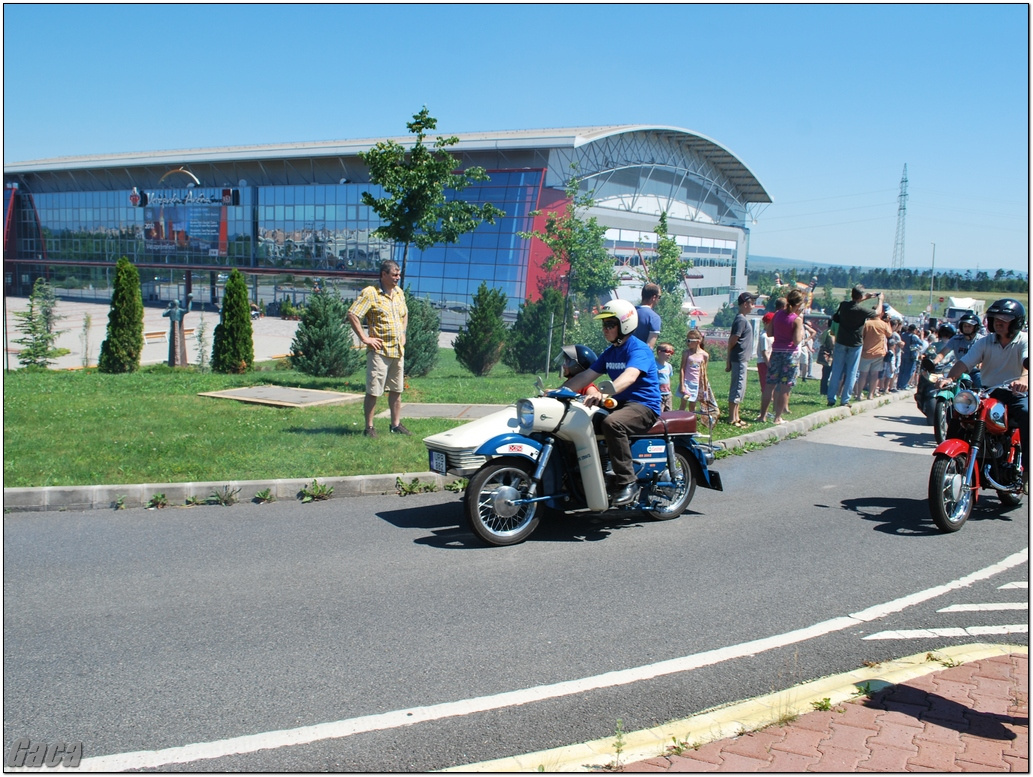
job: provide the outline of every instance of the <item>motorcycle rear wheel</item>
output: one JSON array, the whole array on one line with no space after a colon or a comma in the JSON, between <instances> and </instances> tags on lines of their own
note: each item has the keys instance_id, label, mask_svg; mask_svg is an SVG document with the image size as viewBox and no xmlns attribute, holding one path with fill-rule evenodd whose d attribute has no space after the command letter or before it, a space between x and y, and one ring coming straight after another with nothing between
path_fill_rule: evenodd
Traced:
<instances>
[{"instance_id":1,"label":"motorcycle rear wheel","mask_svg":"<svg viewBox=\"0 0 1033 777\"><path fill-rule=\"evenodd\" d=\"M963 455L952 457L941 454L936 456L930 475L928 494L929 508L932 519L940 531L947 533L956 532L963 526L971 514L974 498L974 494L971 488L963 488L961 484L967 464L967 456Z\"/></svg>"},{"instance_id":2,"label":"motorcycle rear wheel","mask_svg":"<svg viewBox=\"0 0 1033 777\"><path fill-rule=\"evenodd\" d=\"M529 494L532 483L533 465L529 462L512 461L485 465L471 478L465 493L464 508L469 527L478 538L490 545L501 546L517 544L524 541L537 528L539 521L538 509L539 503L516 505L509 504L512 500L526 498Z\"/></svg>"},{"instance_id":3,"label":"motorcycle rear wheel","mask_svg":"<svg viewBox=\"0 0 1033 777\"><path fill-rule=\"evenodd\" d=\"M949 411L946 399L938 399L935 406L933 423L935 439L938 444L942 443L946 438L949 421Z\"/></svg>"},{"instance_id":4,"label":"motorcycle rear wheel","mask_svg":"<svg viewBox=\"0 0 1033 777\"><path fill-rule=\"evenodd\" d=\"M673 519L679 517L685 510L693 497L696 486L696 479L690 456L692 455L681 448L675 448L675 465L678 470L670 480L675 481L681 478L683 484L679 487L653 488L647 496L651 501L654 497L660 501L657 509L645 511L649 516L660 521Z\"/></svg>"}]
</instances>

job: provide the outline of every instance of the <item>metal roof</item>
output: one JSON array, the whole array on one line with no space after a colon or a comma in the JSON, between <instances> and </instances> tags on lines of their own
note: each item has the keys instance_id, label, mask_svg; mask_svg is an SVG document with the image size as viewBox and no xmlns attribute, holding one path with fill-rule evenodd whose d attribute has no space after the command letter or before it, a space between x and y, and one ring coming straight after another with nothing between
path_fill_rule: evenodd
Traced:
<instances>
[{"instance_id":1,"label":"metal roof","mask_svg":"<svg viewBox=\"0 0 1033 777\"><path fill-rule=\"evenodd\" d=\"M706 136L673 126L639 125L612 125L605 126L456 133L434 133L434 137L455 135L460 141L452 149L463 152L515 149L577 148L612 136L634 133L654 134L659 139L683 149L686 153L705 159L737 186L746 202L769 203L771 198L753 172L733 153ZM4 164L4 173L10 175L144 165L181 165L193 163L215 163L249 160L290 159L321 157L355 156L370 149L384 138L221 147L61 157ZM415 143L412 134L390 139L404 146Z\"/></svg>"}]
</instances>

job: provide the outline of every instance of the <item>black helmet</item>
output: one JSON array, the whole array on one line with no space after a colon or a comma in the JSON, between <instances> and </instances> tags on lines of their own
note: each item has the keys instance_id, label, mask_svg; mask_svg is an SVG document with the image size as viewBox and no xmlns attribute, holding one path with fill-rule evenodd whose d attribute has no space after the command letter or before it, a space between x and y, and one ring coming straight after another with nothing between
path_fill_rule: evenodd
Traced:
<instances>
[{"instance_id":1,"label":"black helmet","mask_svg":"<svg viewBox=\"0 0 1033 777\"><path fill-rule=\"evenodd\" d=\"M948 323L942 323L937 330L937 335L944 339L948 339L954 336L956 333L955 327Z\"/></svg>"},{"instance_id":2,"label":"black helmet","mask_svg":"<svg viewBox=\"0 0 1033 777\"><path fill-rule=\"evenodd\" d=\"M590 348L582 344L575 345L565 345L561 350L561 356L572 366L576 363L580 368L578 372L588 369L598 358L595 352Z\"/></svg>"},{"instance_id":3,"label":"black helmet","mask_svg":"<svg viewBox=\"0 0 1033 777\"><path fill-rule=\"evenodd\" d=\"M994 327L993 320L997 315L1005 315L1012 316L1013 320L1010 322L1008 331L1010 337L1015 335L1025 324L1026 313L1022 304L1015 299L1006 298L995 301L986 312L987 324L992 333Z\"/></svg>"},{"instance_id":4,"label":"black helmet","mask_svg":"<svg viewBox=\"0 0 1033 777\"><path fill-rule=\"evenodd\" d=\"M979 318L973 313L970 312L963 315L959 320L959 330L962 324L969 324L975 327L975 331L978 332L981 323Z\"/></svg>"}]
</instances>

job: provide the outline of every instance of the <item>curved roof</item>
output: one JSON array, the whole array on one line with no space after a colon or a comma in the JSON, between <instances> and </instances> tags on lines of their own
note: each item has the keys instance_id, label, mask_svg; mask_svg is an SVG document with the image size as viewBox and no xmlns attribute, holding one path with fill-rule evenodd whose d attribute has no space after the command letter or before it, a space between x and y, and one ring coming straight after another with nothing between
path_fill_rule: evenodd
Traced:
<instances>
[{"instance_id":1,"label":"curved roof","mask_svg":"<svg viewBox=\"0 0 1033 777\"><path fill-rule=\"evenodd\" d=\"M459 141L454 150L466 152L497 150L564 148L576 149L621 135L646 134L691 156L705 160L736 186L746 202L770 203L770 197L756 176L735 154L706 136L673 126L645 125L611 125L605 126L454 133L435 132L434 136L455 135ZM248 160L293 159L320 157L353 156L368 150L383 139L358 139L223 147L62 157L4 164L4 174L42 173L68 170L168 164L213 163ZM414 143L412 135L390 138L402 146Z\"/></svg>"}]
</instances>

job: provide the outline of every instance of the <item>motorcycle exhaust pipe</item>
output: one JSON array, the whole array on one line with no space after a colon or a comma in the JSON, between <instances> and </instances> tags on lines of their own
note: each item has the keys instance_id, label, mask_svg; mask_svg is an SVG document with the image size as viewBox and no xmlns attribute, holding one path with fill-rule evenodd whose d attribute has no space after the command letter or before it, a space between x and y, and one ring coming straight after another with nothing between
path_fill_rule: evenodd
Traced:
<instances>
[{"instance_id":1,"label":"motorcycle exhaust pipe","mask_svg":"<svg viewBox=\"0 0 1033 777\"><path fill-rule=\"evenodd\" d=\"M1021 485L1017 488L1013 486L1007 486L999 484L992 478L990 472L991 468L988 464L984 469L982 473L985 480L990 486L996 490L1012 493L1017 493L1021 491Z\"/></svg>"}]
</instances>

